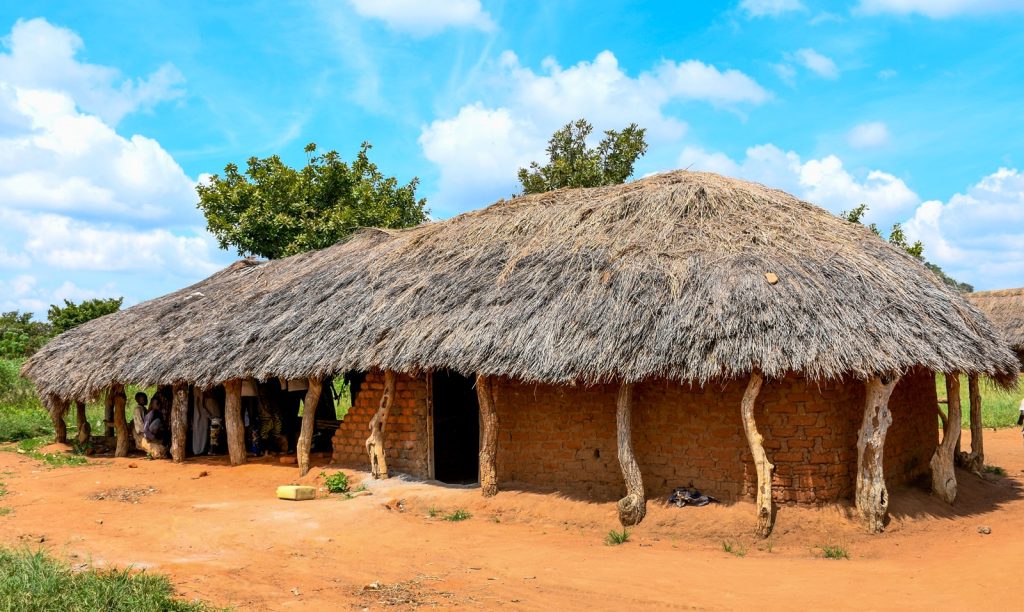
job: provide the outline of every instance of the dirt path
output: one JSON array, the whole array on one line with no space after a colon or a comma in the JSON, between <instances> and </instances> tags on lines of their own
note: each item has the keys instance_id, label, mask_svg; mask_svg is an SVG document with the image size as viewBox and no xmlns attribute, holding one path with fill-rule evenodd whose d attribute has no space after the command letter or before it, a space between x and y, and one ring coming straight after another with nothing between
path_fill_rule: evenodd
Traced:
<instances>
[{"instance_id":1,"label":"dirt path","mask_svg":"<svg viewBox=\"0 0 1024 612\"><path fill-rule=\"evenodd\" d=\"M14 511L0 518L0 543L42 546L75 562L151 568L170 575L183 595L254 610L376 608L389 604L521 609L734 609L758 606L770 609L922 609L943 605L1012 606L1019 596L1018 569L1024 554L1024 451L1018 431L985 432L989 463L1007 469L1008 477L985 480L960 472L961 496L953 509L913 487L893 492L893 520L885 534L873 538L862 534L843 509L781 508L770 546L749 536L753 506L747 503L691 509L668 508L652 504L646 522L622 546L604 546L603 537L616 524L614 505L586 503L537 493L505 492L484 501L478 491L403 481L366 482L373 494L349 499L334 497L308 502L286 502L273 499L275 485L297 482L297 469L267 460L232 469L218 461L194 460L183 466L142 459L96 459L89 466L52 469L14 452L0 452L0 479L10 491L0 502ZM427 516L432 507L440 514L462 507L473 515L469 520L453 523ZM821 559L819 547L828 543L849 550L850 561ZM723 552L724 540L745 556ZM991 535L978 534L981 525L991 527Z\"/></svg>"}]
</instances>

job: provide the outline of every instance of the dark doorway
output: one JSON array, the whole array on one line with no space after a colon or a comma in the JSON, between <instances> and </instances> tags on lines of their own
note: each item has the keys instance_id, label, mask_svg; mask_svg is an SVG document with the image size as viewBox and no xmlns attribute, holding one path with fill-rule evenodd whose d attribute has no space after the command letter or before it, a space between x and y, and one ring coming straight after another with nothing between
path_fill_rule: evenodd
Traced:
<instances>
[{"instance_id":1,"label":"dark doorway","mask_svg":"<svg viewBox=\"0 0 1024 612\"><path fill-rule=\"evenodd\" d=\"M475 483L478 479L479 429L479 410L474 379L449 371L441 371L433 373L433 418L435 479L446 483L459 484Z\"/></svg>"}]
</instances>

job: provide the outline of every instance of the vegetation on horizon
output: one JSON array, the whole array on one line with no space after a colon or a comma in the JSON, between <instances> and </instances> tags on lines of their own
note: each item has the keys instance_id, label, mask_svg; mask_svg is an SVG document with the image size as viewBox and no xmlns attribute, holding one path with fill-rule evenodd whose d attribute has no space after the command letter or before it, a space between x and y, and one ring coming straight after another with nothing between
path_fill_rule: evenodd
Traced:
<instances>
[{"instance_id":1,"label":"vegetation on horizon","mask_svg":"<svg viewBox=\"0 0 1024 612\"><path fill-rule=\"evenodd\" d=\"M604 186L624 183L633 173L636 160L646 153L645 130L634 123L620 131L610 130L604 132L605 136L594 149L587 146L586 140L593 131L593 126L583 118L564 126L552 134L547 148L548 162L543 166L533 161L528 168L519 168L518 175L524 195L542 193L562 188L576 188Z\"/></svg>"},{"instance_id":2,"label":"vegetation on horizon","mask_svg":"<svg viewBox=\"0 0 1024 612\"><path fill-rule=\"evenodd\" d=\"M346 163L335 150L316 155L317 146L312 143L306 146L307 165L300 169L291 168L276 155L265 158L250 157L243 173L236 164L227 164L222 175L213 174L207 183L198 185L199 209L205 214L208 229L217 239L221 249L235 248L239 255L276 259L333 245L363 227L401 228L415 226L427 220L426 199L416 199L417 177L400 186L396 178L385 176L369 158L370 143L364 142L352 163Z\"/></svg>"}]
</instances>

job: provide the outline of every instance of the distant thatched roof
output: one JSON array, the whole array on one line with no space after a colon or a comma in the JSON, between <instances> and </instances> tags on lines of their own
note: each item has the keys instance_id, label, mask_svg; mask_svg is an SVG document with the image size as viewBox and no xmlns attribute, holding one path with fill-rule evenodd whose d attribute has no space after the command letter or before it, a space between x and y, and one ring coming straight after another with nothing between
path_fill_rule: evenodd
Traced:
<instances>
[{"instance_id":1,"label":"distant thatched roof","mask_svg":"<svg viewBox=\"0 0 1024 612\"><path fill-rule=\"evenodd\" d=\"M1003 335L1006 340L1018 351L1024 351L1024 288L975 292L966 296L969 301L987 316L992 323Z\"/></svg>"},{"instance_id":2,"label":"distant thatched roof","mask_svg":"<svg viewBox=\"0 0 1024 612\"><path fill-rule=\"evenodd\" d=\"M328 249L273 262L237 264L194 286L89 323L56 338L27 363L24 370L45 391L88 396L112 381L154 384L187 381L205 385L236 377L307 376L378 367L407 371L444 368L555 383L666 378L698 382L746 374L757 367L773 378L795 370L815 379L905 370L918 364L933 370L976 372L1007 381L1018 371L1015 357L986 319L912 257L861 227L780 191L711 174L676 171L613 187L559 191L501 201L487 208L401 232L367 233Z\"/></svg>"}]
</instances>

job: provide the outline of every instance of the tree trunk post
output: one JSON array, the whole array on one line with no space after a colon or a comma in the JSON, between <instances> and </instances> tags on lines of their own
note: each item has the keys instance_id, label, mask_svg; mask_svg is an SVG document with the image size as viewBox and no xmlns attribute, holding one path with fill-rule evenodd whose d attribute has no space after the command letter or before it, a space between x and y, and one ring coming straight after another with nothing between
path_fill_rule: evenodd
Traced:
<instances>
[{"instance_id":1,"label":"tree trunk post","mask_svg":"<svg viewBox=\"0 0 1024 612\"><path fill-rule=\"evenodd\" d=\"M88 421L85 402L76 400L76 414L77 434L76 439L80 446L88 443L91 437L91 426Z\"/></svg>"},{"instance_id":2,"label":"tree trunk post","mask_svg":"<svg viewBox=\"0 0 1024 612\"><path fill-rule=\"evenodd\" d=\"M129 435L125 413L126 396L123 385L117 384L111 386L110 393L113 395L114 417L113 421L116 439L115 453L115 457L127 457L129 452Z\"/></svg>"},{"instance_id":3,"label":"tree trunk post","mask_svg":"<svg viewBox=\"0 0 1024 612\"><path fill-rule=\"evenodd\" d=\"M112 387L108 387L104 395L104 422L103 435L106 437L115 436L115 431L113 426L114 418L114 395Z\"/></svg>"},{"instance_id":4,"label":"tree trunk post","mask_svg":"<svg viewBox=\"0 0 1024 612\"><path fill-rule=\"evenodd\" d=\"M759 370L753 370L741 402L741 411L745 434L754 461L757 478L757 496L756 500L757 516L755 532L761 537L766 537L771 533L774 523L774 518L772 494L772 482L774 466L768 459L763 444L763 437L757 429L754 413L755 403L763 384L763 376Z\"/></svg>"},{"instance_id":5,"label":"tree trunk post","mask_svg":"<svg viewBox=\"0 0 1024 612\"><path fill-rule=\"evenodd\" d=\"M481 443L479 453L479 479L482 493L484 497L493 497L498 491L496 463L498 417L496 411L495 400L492 377L478 374L476 382L477 393L481 424Z\"/></svg>"},{"instance_id":6,"label":"tree trunk post","mask_svg":"<svg viewBox=\"0 0 1024 612\"><path fill-rule=\"evenodd\" d=\"M187 421L188 413L188 385L182 382L173 384L173 395L170 418L171 432L171 445L170 452L172 460L176 463L184 462L186 455L186 444L188 425Z\"/></svg>"},{"instance_id":7,"label":"tree trunk post","mask_svg":"<svg viewBox=\"0 0 1024 612\"><path fill-rule=\"evenodd\" d=\"M69 412L70 401L52 394L45 403L47 409L53 425L55 434L54 439L56 443L67 444L67 425L65 419L65 415Z\"/></svg>"},{"instance_id":8,"label":"tree trunk post","mask_svg":"<svg viewBox=\"0 0 1024 612\"><path fill-rule=\"evenodd\" d=\"M979 376L971 373L968 378L969 386L970 414L971 444L971 450L965 465L972 472L980 474L984 467L984 452L982 418L982 399L980 391Z\"/></svg>"},{"instance_id":9,"label":"tree trunk post","mask_svg":"<svg viewBox=\"0 0 1024 612\"><path fill-rule=\"evenodd\" d=\"M879 533L883 531L889 502L884 473L884 446L887 430L892 422L892 416L887 404L897 381L896 377L876 377L869 378L866 384L866 390L863 419L858 438L858 457L855 501L859 516L869 533Z\"/></svg>"},{"instance_id":10,"label":"tree trunk post","mask_svg":"<svg viewBox=\"0 0 1024 612\"><path fill-rule=\"evenodd\" d=\"M225 382L225 425L230 464L234 466L241 465L246 462L246 452L244 434L244 423L241 411L241 392L242 380L234 379Z\"/></svg>"},{"instance_id":11,"label":"tree trunk post","mask_svg":"<svg viewBox=\"0 0 1024 612\"><path fill-rule=\"evenodd\" d=\"M370 435L367 439L365 445L370 458L371 472L372 477L376 479L385 479L389 477L384 445L386 424L393 400L396 382L396 373L391 370L384 370L384 388L379 407L369 425Z\"/></svg>"},{"instance_id":12,"label":"tree trunk post","mask_svg":"<svg viewBox=\"0 0 1024 612\"><path fill-rule=\"evenodd\" d=\"M296 447L297 461L300 472L300 477L306 475L310 469L310 451L315 428L315 420L316 410L322 388L322 381L317 378L309 378L307 390L303 402L303 413L298 441Z\"/></svg>"},{"instance_id":13,"label":"tree trunk post","mask_svg":"<svg viewBox=\"0 0 1024 612\"><path fill-rule=\"evenodd\" d=\"M642 477L633 449L631 430L633 390L633 383L621 383L617 397L616 416L618 459L625 483L626 495L616 503L620 522L624 527L638 525L646 515L646 501Z\"/></svg>"},{"instance_id":14,"label":"tree trunk post","mask_svg":"<svg viewBox=\"0 0 1024 612\"><path fill-rule=\"evenodd\" d=\"M947 406L948 404L947 418L941 442L937 447L930 463L932 474L932 491L941 499L952 505L957 495L957 485L954 466L954 458L955 448L959 440L961 427L960 385L958 372L946 373Z\"/></svg>"}]
</instances>

